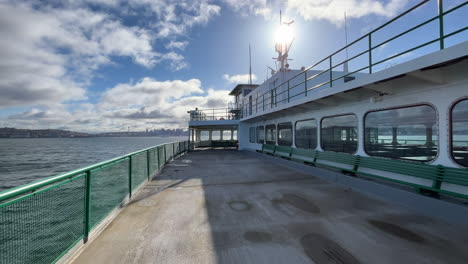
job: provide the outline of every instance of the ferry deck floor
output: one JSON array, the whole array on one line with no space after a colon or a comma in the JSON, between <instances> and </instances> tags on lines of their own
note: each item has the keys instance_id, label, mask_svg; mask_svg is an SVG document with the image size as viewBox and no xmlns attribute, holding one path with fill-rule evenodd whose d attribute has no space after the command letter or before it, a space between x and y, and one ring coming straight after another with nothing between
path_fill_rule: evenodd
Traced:
<instances>
[{"instance_id":1,"label":"ferry deck floor","mask_svg":"<svg viewBox=\"0 0 468 264\"><path fill-rule=\"evenodd\" d=\"M433 218L417 214L405 207L385 201L327 181L315 176L299 172L262 158L258 154L226 150L204 150L190 152L165 166L161 173L145 186L130 203L102 233L86 245L82 253L74 260L74 264L89 263L315 263L319 264L328 263L352 264L361 263L468 263L468 230Z\"/></svg>"}]
</instances>

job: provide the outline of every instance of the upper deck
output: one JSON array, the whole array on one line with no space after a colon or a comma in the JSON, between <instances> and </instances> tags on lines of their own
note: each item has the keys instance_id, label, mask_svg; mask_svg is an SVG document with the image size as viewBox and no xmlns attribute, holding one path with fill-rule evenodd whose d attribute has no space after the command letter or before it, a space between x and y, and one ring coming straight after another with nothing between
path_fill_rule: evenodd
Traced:
<instances>
[{"instance_id":1,"label":"upper deck","mask_svg":"<svg viewBox=\"0 0 468 264\"><path fill-rule=\"evenodd\" d=\"M277 72L270 78L242 100L242 121L248 121L253 119L264 118L270 114L294 107L311 104L327 105L326 99L341 99L352 100L364 90L387 95L388 91L374 85L407 76L424 81L437 83L444 82L439 78L425 71L449 64L467 56L468 52L468 43L466 36L467 22L456 24L454 18L467 12L467 2L459 2L422 0L416 3L406 11L390 20L310 66L299 70L289 70ZM415 16L420 11L428 14L423 21L412 21L407 19Z\"/></svg>"},{"instance_id":2,"label":"upper deck","mask_svg":"<svg viewBox=\"0 0 468 264\"><path fill-rule=\"evenodd\" d=\"M468 229L441 221L433 217L423 215L412 209L388 201L318 178L317 174L301 167L290 167L279 159L274 160L256 153L216 150L191 152L167 164L160 174L146 185L143 189L106 229L94 240L87 243L83 251L72 263L467 263Z\"/></svg>"}]
</instances>

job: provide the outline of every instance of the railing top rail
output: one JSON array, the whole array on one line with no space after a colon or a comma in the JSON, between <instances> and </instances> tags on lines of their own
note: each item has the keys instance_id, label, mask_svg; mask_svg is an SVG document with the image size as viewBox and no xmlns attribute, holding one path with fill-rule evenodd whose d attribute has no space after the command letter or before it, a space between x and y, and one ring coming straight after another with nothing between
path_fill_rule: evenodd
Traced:
<instances>
[{"instance_id":1,"label":"railing top rail","mask_svg":"<svg viewBox=\"0 0 468 264\"><path fill-rule=\"evenodd\" d=\"M348 48L353 45L359 41L364 39L373 33L374 33L390 24L409 13L423 5L432 0L424 0L419 3L402 13L373 30L367 33L355 40L327 56L318 62L306 68L302 71L277 86L281 86L300 75L312 69L312 68L325 61L331 57Z\"/></svg>"},{"instance_id":2,"label":"railing top rail","mask_svg":"<svg viewBox=\"0 0 468 264\"><path fill-rule=\"evenodd\" d=\"M85 173L88 171L93 170L112 163L122 160L124 160L130 157L144 152L167 144L171 144L181 142L179 141L172 141L174 142L165 143L157 145L127 154L114 158L81 168L77 169L54 176L49 177L42 180L35 181L31 183L12 188L4 191L0 192L0 202L10 199L28 192L33 191L51 184L65 180L77 175Z\"/></svg>"}]
</instances>

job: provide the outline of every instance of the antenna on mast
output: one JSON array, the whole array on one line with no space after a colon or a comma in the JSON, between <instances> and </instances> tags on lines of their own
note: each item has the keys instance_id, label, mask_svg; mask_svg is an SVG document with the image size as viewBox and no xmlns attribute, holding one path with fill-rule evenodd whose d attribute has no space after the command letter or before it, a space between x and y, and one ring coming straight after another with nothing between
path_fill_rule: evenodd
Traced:
<instances>
[{"instance_id":1,"label":"antenna on mast","mask_svg":"<svg viewBox=\"0 0 468 264\"><path fill-rule=\"evenodd\" d=\"M288 54L294 40L294 37L290 25L294 23L294 21L286 22L282 22L282 13L280 9L280 27L276 33L275 46L275 50L278 54L278 58L273 58L280 62L280 67L279 71L285 72L289 70L289 65L287 61L292 59L288 59Z\"/></svg>"},{"instance_id":2,"label":"antenna on mast","mask_svg":"<svg viewBox=\"0 0 468 264\"><path fill-rule=\"evenodd\" d=\"M251 47L249 42L249 84L252 84L252 77L251 62Z\"/></svg>"},{"instance_id":3,"label":"antenna on mast","mask_svg":"<svg viewBox=\"0 0 468 264\"><path fill-rule=\"evenodd\" d=\"M347 27L347 21L346 12L344 12L344 18L345 36L345 40L346 50L345 48L346 54L346 60L344 64L343 63L344 72L348 72L348 44Z\"/></svg>"}]
</instances>

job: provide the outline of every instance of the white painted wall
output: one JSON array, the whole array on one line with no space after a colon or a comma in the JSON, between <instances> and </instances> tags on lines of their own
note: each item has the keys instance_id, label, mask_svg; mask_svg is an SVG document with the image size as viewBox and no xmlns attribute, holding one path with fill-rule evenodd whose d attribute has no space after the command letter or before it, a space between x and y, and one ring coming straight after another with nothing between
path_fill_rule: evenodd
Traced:
<instances>
[{"instance_id":1,"label":"white painted wall","mask_svg":"<svg viewBox=\"0 0 468 264\"><path fill-rule=\"evenodd\" d=\"M450 139L449 128L450 110L454 103L463 98L468 98L468 60L465 60L455 65L440 69L433 70L426 72L429 76L434 76L438 74L442 74L442 78L437 81L424 80L413 76L408 76L379 84L374 87L390 90L391 94L383 96L383 100L379 102L371 102L369 96L356 101L338 104L334 106L324 106L320 109L310 106L306 102L301 106L300 110L287 108L281 111L274 112L251 119L240 121L240 135L239 140L241 149L261 149L261 144L249 143L249 127L254 126L292 122L294 127L296 121L313 118L317 120L319 127L320 121L323 117L350 113L355 114L358 118L358 150L356 154L366 156L363 145L364 139L363 119L365 114L370 111L396 107L424 104L430 104L436 109L438 122L439 145L438 156L429 164L440 164L453 167L460 167L451 158L449 145ZM318 133L318 150L320 150L320 133Z\"/></svg>"}]
</instances>

